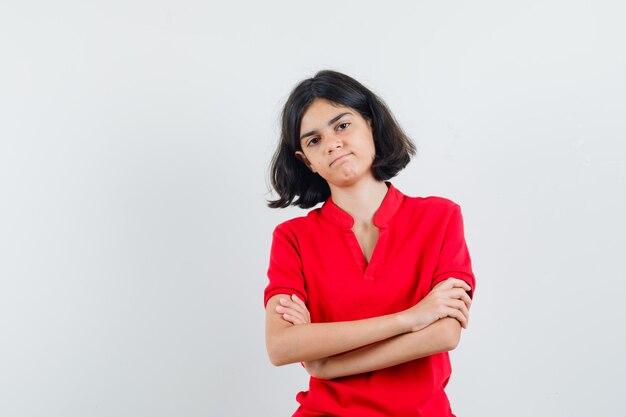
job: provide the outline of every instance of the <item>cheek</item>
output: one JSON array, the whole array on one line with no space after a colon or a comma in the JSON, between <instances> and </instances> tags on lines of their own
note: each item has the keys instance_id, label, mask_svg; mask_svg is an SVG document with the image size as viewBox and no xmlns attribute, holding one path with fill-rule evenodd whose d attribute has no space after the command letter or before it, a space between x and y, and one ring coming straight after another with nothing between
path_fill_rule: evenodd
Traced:
<instances>
[{"instance_id":1,"label":"cheek","mask_svg":"<svg viewBox=\"0 0 626 417\"><path fill-rule=\"evenodd\" d=\"M375 146L373 142L371 142L368 147L369 152L372 156L374 159L376 152Z\"/></svg>"}]
</instances>

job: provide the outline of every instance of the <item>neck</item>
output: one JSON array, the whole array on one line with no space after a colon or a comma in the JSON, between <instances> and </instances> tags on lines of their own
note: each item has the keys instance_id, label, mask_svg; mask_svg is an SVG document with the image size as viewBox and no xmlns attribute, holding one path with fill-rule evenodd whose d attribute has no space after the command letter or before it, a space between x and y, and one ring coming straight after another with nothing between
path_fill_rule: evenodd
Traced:
<instances>
[{"instance_id":1,"label":"neck","mask_svg":"<svg viewBox=\"0 0 626 417\"><path fill-rule=\"evenodd\" d=\"M373 224L373 217L380 206L388 190L387 186L383 181L379 181L372 178L368 181L362 181L348 187L337 187L331 186L331 195L334 203L349 214L354 219L355 225L369 225Z\"/></svg>"}]
</instances>

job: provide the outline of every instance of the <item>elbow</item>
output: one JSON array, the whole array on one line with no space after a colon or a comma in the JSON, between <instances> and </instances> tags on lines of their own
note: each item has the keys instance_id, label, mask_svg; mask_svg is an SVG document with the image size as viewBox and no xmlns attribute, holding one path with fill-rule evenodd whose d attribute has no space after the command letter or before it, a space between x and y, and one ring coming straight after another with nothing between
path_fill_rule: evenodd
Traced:
<instances>
[{"instance_id":1,"label":"elbow","mask_svg":"<svg viewBox=\"0 0 626 417\"><path fill-rule=\"evenodd\" d=\"M307 361L303 362L305 369L310 376L315 378L324 380L328 380L334 377L328 373L328 368L326 365L328 358L324 358L322 359Z\"/></svg>"},{"instance_id":2,"label":"elbow","mask_svg":"<svg viewBox=\"0 0 626 417\"><path fill-rule=\"evenodd\" d=\"M267 340L266 347L269 359L272 365L277 366L281 366L294 362L289 360L288 351L285 347L285 345L274 340Z\"/></svg>"},{"instance_id":3,"label":"elbow","mask_svg":"<svg viewBox=\"0 0 626 417\"><path fill-rule=\"evenodd\" d=\"M281 358L274 356L273 357L270 353L269 357L270 359L270 363L275 366L280 366L287 365L287 362L285 361Z\"/></svg>"},{"instance_id":4,"label":"elbow","mask_svg":"<svg viewBox=\"0 0 626 417\"><path fill-rule=\"evenodd\" d=\"M318 379L325 380L329 380L333 379L333 376L324 374L325 373L318 372L314 372L316 373L309 373L310 376L315 378Z\"/></svg>"},{"instance_id":5,"label":"elbow","mask_svg":"<svg viewBox=\"0 0 626 417\"><path fill-rule=\"evenodd\" d=\"M278 349L274 348L272 348L268 346L267 349L268 356L271 364L275 366L282 366L288 363L285 358L283 353Z\"/></svg>"},{"instance_id":6,"label":"elbow","mask_svg":"<svg viewBox=\"0 0 626 417\"><path fill-rule=\"evenodd\" d=\"M278 366L282 366L291 363L283 357L279 355L269 353L268 355L271 364L278 367Z\"/></svg>"}]
</instances>

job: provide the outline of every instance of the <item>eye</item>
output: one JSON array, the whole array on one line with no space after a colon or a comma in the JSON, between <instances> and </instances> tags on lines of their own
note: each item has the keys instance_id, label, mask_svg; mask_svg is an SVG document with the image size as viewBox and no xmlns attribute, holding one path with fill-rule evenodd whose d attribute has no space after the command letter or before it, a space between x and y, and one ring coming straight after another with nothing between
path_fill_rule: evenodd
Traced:
<instances>
[{"instance_id":1,"label":"eye","mask_svg":"<svg viewBox=\"0 0 626 417\"><path fill-rule=\"evenodd\" d=\"M338 125L338 127L340 127L344 126L344 127L340 129L342 130L346 130L344 129L346 128L351 124L347 122L344 122Z\"/></svg>"},{"instance_id":2,"label":"eye","mask_svg":"<svg viewBox=\"0 0 626 417\"><path fill-rule=\"evenodd\" d=\"M313 137L307 144L307 146L313 146L317 144L320 140L321 139L317 137Z\"/></svg>"}]
</instances>

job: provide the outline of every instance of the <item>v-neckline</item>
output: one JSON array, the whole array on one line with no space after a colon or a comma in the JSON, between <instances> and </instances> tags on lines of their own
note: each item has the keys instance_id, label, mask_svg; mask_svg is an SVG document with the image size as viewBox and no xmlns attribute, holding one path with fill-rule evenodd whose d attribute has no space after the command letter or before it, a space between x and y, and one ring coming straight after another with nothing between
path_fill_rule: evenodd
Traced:
<instances>
[{"instance_id":1,"label":"v-neckline","mask_svg":"<svg viewBox=\"0 0 626 417\"><path fill-rule=\"evenodd\" d=\"M365 279L369 279L372 280L376 278L376 273L382 252L384 252L384 247L386 240L387 233L387 228L379 228L379 235L372 251L369 262L368 262L355 234L351 229L346 229L346 239L352 255L357 267Z\"/></svg>"},{"instance_id":2,"label":"v-neckline","mask_svg":"<svg viewBox=\"0 0 626 417\"><path fill-rule=\"evenodd\" d=\"M355 231L354 227L351 229L359 246L366 264L370 262L373 255L374 250L378 241L380 233L380 229L373 224L366 230L360 230L359 233L364 241L360 241L356 231ZM369 260L366 253L369 249Z\"/></svg>"},{"instance_id":3,"label":"v-neckline","mask_svg":"<svg viewBox=\"0 0 626 417\"><path fill-rule=\"evenodd\" d=\"M349 247L350 251L358 269L365 279L372 280L376 278L378 267L384 254L387 237L387 225L393 217L400 206L403 199L404 195L393 186L390 182L386 182L388 190L373 218L374 226L379 229L379 235L368 262L355 234L352 230L354 223L354 219L349 214L334 203L330 196L321 208L321 212L322 216L335 225L343 229L346 243Z\"/></svg>"}]
</instances>

